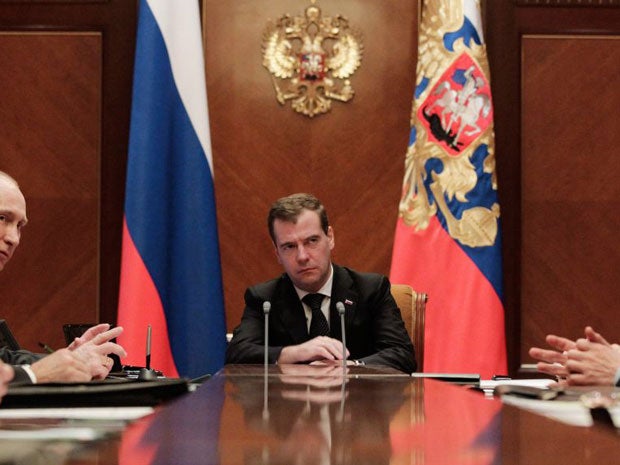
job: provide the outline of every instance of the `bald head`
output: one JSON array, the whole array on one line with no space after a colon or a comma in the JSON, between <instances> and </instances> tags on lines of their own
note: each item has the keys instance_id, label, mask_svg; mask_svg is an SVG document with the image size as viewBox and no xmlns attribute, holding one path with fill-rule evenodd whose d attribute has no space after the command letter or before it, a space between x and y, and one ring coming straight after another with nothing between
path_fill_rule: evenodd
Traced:
<instances>
[{"instance_id":1,"label":"bald head","mask_svg":"<svg viewBox=\"0 0 620 465\"><path fill-rule=\"evenodd\" d=\"M17 182L9 175L0 170L0 270L2 270L11 258L20 241L21 231L27 222L26 209L26 202Z\"/></svg>"},{"instance_id":2,"label":"bald head","mask_svg":"<svg viewBox=\"0 0 620 465\"><path fill-rule=\"evenodd\" d=\"M0 170L0 181L4 181L8 183L12 184L19 189L19 186L16 180L6 172Z\"/></svg>"}]
</instances>

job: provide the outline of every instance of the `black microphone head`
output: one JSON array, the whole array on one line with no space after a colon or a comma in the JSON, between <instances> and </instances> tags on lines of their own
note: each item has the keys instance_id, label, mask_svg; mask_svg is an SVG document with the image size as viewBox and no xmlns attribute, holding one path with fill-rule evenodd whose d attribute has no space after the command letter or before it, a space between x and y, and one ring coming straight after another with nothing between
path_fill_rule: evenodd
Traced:
<instances>
[{"instance_id":1,"label":"black microphone head","mask_svg":"<svg viewBox=\"0 0 620 465\"><path fill-rule=\"evenodd\" d=\"M140 381L148 381L157 380L158 378L156 371L152 369L148 368L141 368L138 375L137 379Z\"/></svg>"},{"instance_id":2,"label":"black microphone head","mask_svg":"<svg viewBox=\"0 0 620 465\"><path fill-rule=\"evenodd\" d=\"M339 301L339 302L336 303L336 308L339 314L342 315L345 313L345 308L343 303Z\"/></svg>"},{"instance_id":3,"label":"black microphone head","mask_svg":"<svg viewBox=\"0 0 620 465\"><path fill-rule=\"evenodd\" d=\"M271 304L269 301L264 301L263 306L263 310L264 314L268 314L270 312Z\"/></svg>"}]
</instances>

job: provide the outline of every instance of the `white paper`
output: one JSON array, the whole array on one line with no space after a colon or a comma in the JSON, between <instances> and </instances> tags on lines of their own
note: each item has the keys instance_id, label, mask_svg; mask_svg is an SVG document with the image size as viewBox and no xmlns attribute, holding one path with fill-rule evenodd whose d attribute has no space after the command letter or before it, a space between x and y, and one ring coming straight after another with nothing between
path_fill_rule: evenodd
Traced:
<instances>
[{"instance_id":1,"label":"white paper","mask_svg":"<svg viewBox=\"0 0 620 465\"><path fill-rule=\"evenodd\" d=\"M502 396L502 402L506 404L515 406L558 421L575 426L592 426L593 420L589 409L583 405L583 403L577 400L567 401L557 400L545 400L533 399L516 396L508 396ZM620 427L620 406L615 405L607 409L616 427Z\"/></svg>"},{"instance_id":2,"label":"white paper","mask_svg":"<svg viewBox=\"0 0 620 465\"><path fill-rule=\"evenodd\" d=\"M103 437L106 432L94 428L74 427L46 427L39 429L34 429L30 428L24 429L9 429L11 430L0 429L0 440L28 440L43 441L62 440L85 441L91 441Z\"/></svg>"},{"instance_id":3,"label":"white paper","mask_svg":"<svg viewBox=\"0 0 620 465\"><path fill-rule=\"evenodd\" d=\"M71 407L67 408L34 408L4 409L0 408L0 419L19 419L56 418L64 419L93 420L131 421L136 420L150 414L154 411L153 407L90 407L76 408Z\"/></svg>"},{"instance_id":4,"label":"white paper","mask_svg":"<svg viewBox=\"0 0 620 465\"><path fill-rule=\"evenodd\" d=\"M493 390L496 386L501 385L513 385L526 386L540 388L546 388L555 381L551 379L544 379L539 378L535 379L519 379L497 380L480 380L480 388L484 390Z\"/></svg>"}]
</instances>

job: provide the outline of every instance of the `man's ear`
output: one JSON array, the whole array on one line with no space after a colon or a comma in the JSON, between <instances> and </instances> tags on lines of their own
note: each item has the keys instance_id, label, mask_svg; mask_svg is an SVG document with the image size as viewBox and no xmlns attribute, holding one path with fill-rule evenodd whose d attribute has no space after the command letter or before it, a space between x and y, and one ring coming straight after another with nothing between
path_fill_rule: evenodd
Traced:
<instances>
[{"instance_id":1,"label":"man's ear","mask_svg":"<svg viewBox=\"0 0 620 465\"><path fill-rule=\"evenodd\" d=\"M276 256L277 260L279 264L282 264L278 250L278 249L275 243L273 243L274 247L274 253Z\"/></svg>"},{"instance_id":2,"label":"man's ear","mask_svg":"<svg viewBox=\"0 0 620 465\"><path fill-rule=\"evenodd\" d=\"M331 250L334 248L335 244L335 237L333 229L331 226L328 226L327 235L329 243L330 249Z\"/></svg>"}]
</instances>

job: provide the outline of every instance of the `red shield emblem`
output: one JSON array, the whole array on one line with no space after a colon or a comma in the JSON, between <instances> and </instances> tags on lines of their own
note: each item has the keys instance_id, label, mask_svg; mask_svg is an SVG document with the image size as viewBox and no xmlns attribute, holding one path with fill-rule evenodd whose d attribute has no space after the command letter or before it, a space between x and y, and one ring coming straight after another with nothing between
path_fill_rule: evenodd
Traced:
<instances>
[{"instance_id":1,"label":"red shield emblem","mask_svg":"<svg viewBox=\"0 0 620 465\"><path fill-rule=\"evenodd\" d=\"M419 106L418 119L426 128L429 135L429 139L440 145L451 155L456 155L467 147L491 124L493 117L493 111L489 84L484 74L468 54L462 53L444 73L432 89L423 104Z\"/></svg>"},{"instance_id":2,"label":"red shield emblem","mask_svg":"<svg viewBox=\"0 0 620 465\"><path fill-rule=\"evenodd\" d=\"M324 54L316 53L303 53L299 55L299 75L301 80L310 81L318 81L323 80L325 73L325 58Z\"/></svg>"}]
</instances>

